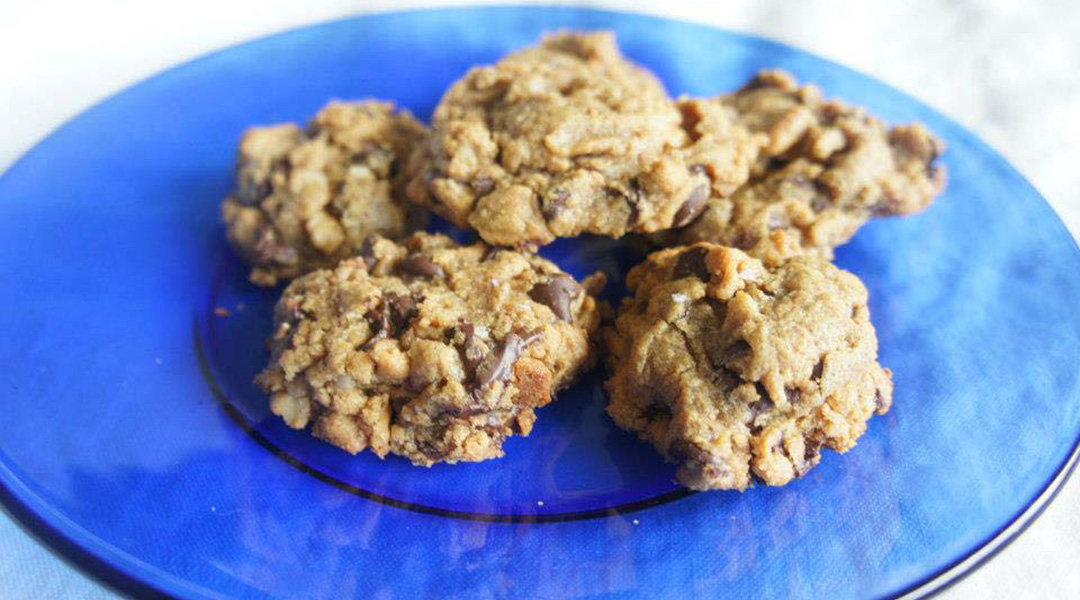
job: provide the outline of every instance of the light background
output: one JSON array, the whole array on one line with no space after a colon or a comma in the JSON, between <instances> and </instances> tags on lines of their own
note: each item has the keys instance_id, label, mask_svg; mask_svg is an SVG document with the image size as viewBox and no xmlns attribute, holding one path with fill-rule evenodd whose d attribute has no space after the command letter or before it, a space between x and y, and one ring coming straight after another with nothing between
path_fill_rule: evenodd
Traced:
<instances>
[{"instance_id":1,"label":"light background","mask_svg":"<svg viewBox=\"0 0 1080 600\"><path fill-rule=\"evenodd\" d=\"M921 0L902 2L779 1L681 2L669 1L654 3L640 1L575 3L651 13L751 32L791 44L871 74L923 100L976 132L1011 161L1050 201L1075 236L1080 230L1080 62L1080 3L1068 0L1015 1ZM187 0L183 2L116 1L3 0L0 11L0 170L69 118L113 92L165 68L213 50L265 34L361 12L458 3L325 0ZM1080 477L1074 477L1041 518L1004 552L942 596L947 599L1080 598ZM55 557L0 512L0 597L18 600L32 598L113 598L113 594Z\"/></svg>"}]
</instances>

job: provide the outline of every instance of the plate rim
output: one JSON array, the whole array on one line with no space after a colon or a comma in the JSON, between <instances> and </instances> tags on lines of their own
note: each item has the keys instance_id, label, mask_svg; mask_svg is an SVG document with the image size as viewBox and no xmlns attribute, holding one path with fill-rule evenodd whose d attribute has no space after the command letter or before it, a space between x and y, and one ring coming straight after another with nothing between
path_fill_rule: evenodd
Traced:
<instances>
[{"instance_id":1,"label":"plate rim","mask_svg":"<svg viewBox=\"0 0 1080 600\"><path fill-rule=\"evenodd\" d=\"M41 147L73 123L130 91L172 75L181 70L249 45L255 45L279 37L373 18L455 12L479 14L522 11L544 11L613 16L629 16L716 31L732 37L798 53L828 64L846 75L863 79L894 93L950 125L979 151L993 158L1005 172L1010 172L1042 202L1070 239L1074 250L1080 253L1080 243L1055 209L1023 173L966 126L913 95L874 76L798 46L765 36L676 17L663 16L643 11L557 5L510 4L374 10L277 30L235 42L171 65L117 89L86 106L45 133L0 172L1 182ZM227 598L221 594L145 564L135 556L118 549L53 509L0 459L0 510L26 534L67 565L110 590L131 597L190 594L208 598ZM929 598L937 595L965 579L997 556L1030 527L1056 498L1080 464L1080 433L1078 429L1070 450L1040 490L1008 520L971 548L941 567L883 598Z\"/></svg>"}]
</instances>

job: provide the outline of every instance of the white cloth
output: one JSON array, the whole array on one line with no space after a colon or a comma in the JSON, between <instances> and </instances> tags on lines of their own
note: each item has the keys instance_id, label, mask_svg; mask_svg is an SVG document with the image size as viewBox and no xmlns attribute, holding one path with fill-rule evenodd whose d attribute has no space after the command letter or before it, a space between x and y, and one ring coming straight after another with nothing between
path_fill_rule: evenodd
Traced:
<instances>
[{"instance_id":1,"label":"white cloth","mask_svg":"<svg viewBox=\"0 0 1080 600\"><path fill-rule=\"evenodd\" d=\"M900 2L783 1L739 0L724 2L693 3L663 2L659 8L642 1L581 3L660 14L751 32L798 46L873 75L924 100L971 129L1004 154L1049 199L1075 236L1080 230L1080 190L1075 177L1080 158L1080 80L1074 67L1080 56L1080 4L1066 0L1043 0L1030 2L923 0ZM0 146L0 170L59 124L112 92L178 62L247 38L358 12L456 2L351 2L347 0L232 0L190 0L179 2L36 0L0 3ZM949 599L1080 598L1080 476L1074 477L1037 523L1001 554L942 596ZM112 598L113 594L58 559L0 513L0 598Z\"/></svg>"}]
</instances>

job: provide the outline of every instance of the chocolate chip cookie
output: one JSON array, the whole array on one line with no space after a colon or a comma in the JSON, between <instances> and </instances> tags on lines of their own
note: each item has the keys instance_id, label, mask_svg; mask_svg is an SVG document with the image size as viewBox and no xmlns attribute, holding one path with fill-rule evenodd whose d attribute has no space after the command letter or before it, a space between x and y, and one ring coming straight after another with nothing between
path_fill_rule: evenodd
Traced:
<instances>
[{"instance_id":1,"label":"chocolate chip cookie","mask_svg":"<svg viewBox=\"0 0 1080 600\"><path fill-rule=\"evenodd\" d=\"M824 98L815 86L799 86L793 77L781 71L764 71L732 95L713 99L682 99L677 103L688 121L723 108L737 113L736 125L763 139L749 182L731 196L713 195L708 199L699 218L677 236L680 243L708 241L737 247L758 254L757 244L769 245L768 232L782 230L795 237L804 251L830 258L834 248L848 241L861 226L873 217L913 214L927 207L945 185L945 168L936 161L944 146L919 123L889 128L860 108Z\"/></svg>"},{"instance_id":2,"label":"chocolate chip cookie","mask_svg":"<svg viewBox=\"0 0 1080 600\"><path fill-rule=\"evenodd\" d=\"M319 268L331 267L344 257L354 255L370 232L397 238L407 234L418 217L419 211L400 199L394 187L401 187L402 167L412 149L426 134L426 128L405 111L395 112L391 103L369 101L348 103L331 102L316 115L306 132L294 123L247 130L240 143L237 160L235 189L221 207L229 239L236 250L252 267L251 280L256 284L269 286Z\"/></svg>"},{"instance_id":3,"label":"chocolate chip cookie","mask_svg":"<svg viewBox=\"0 0 1080 600\"><path fill-rule=\"evenodd\" d=\"M852 448L872 415L888 411L892 396L891 372L877 363L877 341L867 307L867 290L854 276L813 255L756 259L737 249L706 243L660 250L629 272L627 282L632 295L624 300L613 327L604 331L611 377L605 384L610 394L608 412L618 425L654 445L667 459L678 464L677 479L691 489L746 489L755 478L769 485L783 485L817 465L823 446L842 452Z\"/></svg>"},{"instance_id":4,"label":"chocolate chip cookie","mask_svg":"<svg viewBox=\"0 0 1080 600\"><path fill-rule=\"evenodd\" d=\"M392 452L425 467L437 462L479 461L503 456L502 443L510 434L529 435L535 419L534 409L546 404L593 361L589 338L599 321L596 301L585 288L603 287L602 275L592 276L582 285L549 261L534 255L480 245L458 246L446 236L417 233L399 243L377 236L368 237L357 257L342 261L336 268L316 271L292 281L276 306L271 362L256 380L271 395L271 410L293 428L311 427L315 435L353 454L368 449L382 457Z\"/></svg>"},{"instance_id":5,"label":"chocolate chip cookie","mask_svg":"<svg viewBox=\"0 0 1080 600\"><path fill-rule=\"evenodd\" d=\"M413 156L408 196L461 227L472 227L490 244L518 247L547 244L559 237L573 237L585 233L619 237L629 232L653 232L687 224L701 213L709 196L724 197L745 181L764 136L754 136L735 124L736 111L723 105L687 123L656 77L623 58L611 33L561 33L545 37L538 46L512 54L494 65L475 68L449 88L435 111L430 142Z\"/></svg>"}]
</instances>

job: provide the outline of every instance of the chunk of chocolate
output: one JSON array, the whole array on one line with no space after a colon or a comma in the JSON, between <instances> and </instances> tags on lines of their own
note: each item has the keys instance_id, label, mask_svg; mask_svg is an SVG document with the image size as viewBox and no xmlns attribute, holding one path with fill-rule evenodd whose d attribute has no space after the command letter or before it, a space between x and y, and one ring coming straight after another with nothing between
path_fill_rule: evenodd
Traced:
<instances>
[{"instance_id":1,"label":"chunk of chocolate","mask_svg":"<svg viewBox=\"0 0 1080 600\"><path fill-rule=\"evenodd\" d=\"M675 278L681 278L693 276L703 281L707 281L711 278L706 263L706 258L707 252L704 248L698 247L694 247L682 253L676 263L673 273Z\"/></svg>"},{"instance_id":2,"label":"chunk of chocolate","mask_svg":"<svg viewBox=\"0 0 1080 600\"><path fill-rule=\"evenodd\" d=\"M426 278L443 277L445 274L443 268L427 257L420 255L410 255L399 262L397 266L398 271L405 274Z\"/></svg>"},{"instance_id":3,"label":"chunk of chocolate","mask_svg":"<svg viewBox=\"0 0 1080 600\"><path fill-rule=\"evenodd\" d=\"M486 357L476 370L476 383L478 387L484 388L498 381L504 381L510 378L513 366L520 357L525 348L530 344L540 338L540 332L534 332L522 338L517 332L511 332L500 342L492 353Z\"/></svg>"},{"instance_id":4,"label":"chunk of chocolate","mask_svg":"<svg viewBox=\"0 0 1080 600\"><path fill-rule=\"evenodd\" d=\"M377 262L377 259L374 254L375 236L369 235L365 239L362 245L360 255L363 259L368 270L371 271Z\"/></svg>"},{"instance_id":5,"label":"chunk of chocolate","mask_svg":"<svg viewBox=\"0 0 1080 600\"><path fill-rule=\"evenodd\" d=\"M701 184L692 191L677 212L674 218L673 227L681 227L690 223L702 213L706 206L709 195L709 184Z\"/></svg>"},{"instance_id":6,"label":"chunk of chocolate","mask_svg":"<svg viewBox=\"0 0 1080 600\"><path fill-rule=\"evenodd\" d=\"M573 322L573 314L571 308L572 299L580 294L583 289L571 276L564 274L554 276L546 282L536 284L529 292L529 296L535 301L549 307L558 318L566 322Z\"/></svg>"}]
</instances>

